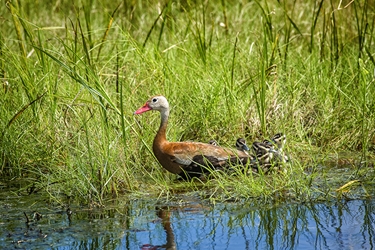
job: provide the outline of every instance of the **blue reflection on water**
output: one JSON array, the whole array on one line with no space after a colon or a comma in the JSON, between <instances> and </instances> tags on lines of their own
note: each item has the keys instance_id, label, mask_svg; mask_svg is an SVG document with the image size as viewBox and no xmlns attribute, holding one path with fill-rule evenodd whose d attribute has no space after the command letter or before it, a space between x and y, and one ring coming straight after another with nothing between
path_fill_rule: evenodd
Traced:
<instances>
[{"instance_id":1,"label":"blue reflection on water","mask_svg":"<svg viewBox=\"0 0 375 250\"><path fill-rule=\"evenodd\" d=\"M375 249L375 219L374 210L375 200L362 200L339 201L320 203L265 205L261 206L255 203L224 203L213 206L202 202L189 202L164 205L157 201L131 201L102 210L72 208L73 212L70 218L66 213L64 208L59 211L41 206L36 210L44 215L41 219L26 223L23 212L29 214L36 209L35 205L18 207L9 200L0 202L3 211L1 216L0 249L7 249L157 249Z\"/></svg>"},{"instance_id":2,"label":"blue reflection on water","mask_svg":"<svg viewBox=\"0 0 375 250\"><path fill-rule=\"evenodd\" d=\"M292 204L264 209L244 205L232 204L220 205L211 209L186 212L183 207L179 209L173 208L164 208L166 216L159 225L146 224L147 231L142 232L129 232L138 243L148 247L153 246L158 246L169 249L165 244L173 249L354 249L373 249L375 240L374 228L375 224L374 209L374 201L362 200L347 201L349 202L314 204ZM173 240L175 242L169 242L165 239Z\"/></svg>"}]
</instances>

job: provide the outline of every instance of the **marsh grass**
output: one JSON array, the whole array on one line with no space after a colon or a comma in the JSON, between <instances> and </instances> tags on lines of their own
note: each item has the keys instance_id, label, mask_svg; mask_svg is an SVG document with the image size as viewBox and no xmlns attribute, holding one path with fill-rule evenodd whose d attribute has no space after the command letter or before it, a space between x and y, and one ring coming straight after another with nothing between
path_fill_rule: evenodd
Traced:
<instances>
[{"instance_id":1,"label":"marsh grass","mask_svg":"<svg viewBox=\"0 0 375 250\"><path fill-rule=\"evenodd\" d=\"M259 1L228 3L177 1L156 2L128 1L109 3L93 0L83 0L76 4L8 1L0 9L1 34L0 41L0 78L1 174L4 178L28 178L30 185L24 188L31 193L37 190L46 190L57 200L64 196L82 201L103 203L106 198L125 194L167 197L180 192L196 192L212 200L261 198L267 200L288 199L303 200L332 198L339 192L366 186L374 181L373 154L375 137L374 110L374 7L373 1L353 1L344 6L338 1L299 2ZM167 137L172 141L189 140L208 142L211 138L217 140L220 145L233 147L237 138L245 137L249 143L283 132L288 136L287 151L293 160L291 164L286 164L283 172L276 174L243 174L238 168L233 174L211 173L214 177L205 181L177 182L175 177L162 169L152 154L152 141L160 121L159 114L150 112L134 118L132 112L144 103L148 97L157 94L164 94L172 107ZM316 183L328 183L330 177L326 169L316 167L329 156L339 151L350 151L359 163L347 169L352 173L326 190Z\"/></svg>"}]
</instances>

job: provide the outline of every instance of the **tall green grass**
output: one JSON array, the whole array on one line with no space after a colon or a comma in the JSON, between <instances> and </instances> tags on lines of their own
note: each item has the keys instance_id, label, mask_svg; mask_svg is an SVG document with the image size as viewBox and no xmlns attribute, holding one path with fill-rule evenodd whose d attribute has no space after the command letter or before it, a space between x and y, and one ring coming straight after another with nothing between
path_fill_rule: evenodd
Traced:
<instances>
[{"instance_id":1,"label":"tall green grass","mask_svg":"<svg viewBox=\"0 0 375 250\"><path fill-rule=\"evenodd\" d=\"M33 190L47 190L54 197L66 196L89 202L102 202L105 198L125 193L136 195L154 194L166 196L185 191L200 191L213 199L238 199L254 197L308 199L323 193L315 182L320 173L315 166L341 151L353 151L353 175L340 181L337 188L353 179L366 183L374 181L373 159L375 131L374 122L374 31L374 5L372 1L351 2L343 6L340 1L294 2L267 1L233 2L151 1L147 2L121 1L112 3L96 0L82 0L76 3L16 1L2 2L1 15L0 60L1 87L0 91L1 165L1 177L27 179ZM288 138L287 150L293 160L282 174L254 176L239 174L218 176L205 182L176 183L174 176L164 171L153 156L151 146L160 119L158 113L149 113L134 118L133 111L144 103L148 96L162 94L167 97L172 108L167 138L173 141L190 140L205 142L215 138L222 146L233 146L237 137L245 137L249 142L269 137L278 132L284 132Z\"/></svg>"}]
</instances>

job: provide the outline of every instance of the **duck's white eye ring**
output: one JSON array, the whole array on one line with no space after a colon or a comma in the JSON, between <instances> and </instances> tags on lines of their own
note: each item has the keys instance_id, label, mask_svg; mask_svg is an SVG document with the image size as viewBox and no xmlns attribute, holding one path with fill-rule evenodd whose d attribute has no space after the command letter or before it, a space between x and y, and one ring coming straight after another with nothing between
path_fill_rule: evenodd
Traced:
<instances>
[{"instance_id":1,"label":"duck's white eye ring","mask_svg":"<svg viewBox=\"0 0 375 250\"><path fill-rule=\"evenodd\" d=\"M154 103L155 103L159 100L157 98L153 98L152 101Z\"/></svg>"}]
</instances>

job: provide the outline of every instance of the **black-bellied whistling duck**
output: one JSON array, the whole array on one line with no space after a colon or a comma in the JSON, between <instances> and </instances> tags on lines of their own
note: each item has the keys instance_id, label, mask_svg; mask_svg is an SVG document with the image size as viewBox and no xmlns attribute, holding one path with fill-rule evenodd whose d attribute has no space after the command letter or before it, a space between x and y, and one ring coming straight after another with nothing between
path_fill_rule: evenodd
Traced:
<instances>
[{"instance_id":1,"label":"black-bellied whistling duck","mask_svg":"<svg viewBox=\"0 0 375 250\"><path fill-rule=\"evenodd\" d=\"M271 138L273 142L275 142L280 150L285 144L286 142L286 136L282 133L278 133Z\"/></svg>"},{"instance_id":2,"label":"black-bellied whistling duck","mask_svg":"<svg viewBox=\"0 0 375 250\"><path fill-rule=\"evenodd\" d=\"M218 146L218 144L216 140L212 139L210 140L209 140L208 144L215 145L213 146Z\"/></svg>"},{"instance_id":3,"label":"black-bellied whistling duck","mask_svg":"<svg viewBox=\"0 0 375 250\"><path fill-rule=\"evenodd\" d=\"M284 162L284 163L289 161L289 157L283 152L283 148L286 142L286 137L285 135L281 133L277 133L271 138L271 142L266 140L263 142L265 142L269 145L272 145L272 148L275 148L274 157L275 155L275 161ZM275 146L277 147L274 147Z\"/></svg>"},{"instance_id":4,"label":"black-bellied whistling duck","mask_svg":"<svg viewBox=\"0 0 375 250\"><path fill-rule=\"evenodd\" d=\"M250 152L250 150L246 143L246 142L244 138L238 138L236 141L236 146L237 150L241 151L247 154L248 155L250 160L248 160L250 168L249 167L248 171L256 172L259 172L259 163L256 156L252 155Z\"/></svg>"},{"instance_id":5,"label":"black-bellied whistling duck","mask_svg":"<svg viewBox=\"0 0 375 250\"><path fill-rule=\"evenodd\" d=\"M254 142L252 146L253 150L260 165L269 164L270 164L274 156L274 154L276 151L273 147L271 143L271 145L267 143L263 142Z\"/></svg>"},{"instance_id":6,"label":"black-bellied whistling duck","mask_svg":"<svg viewBox=\"0 0 375 250\"><path fill-rule=\"evenodd\" d=\"M236 146L237 150L247 152L245 151L250 151L250 150L247 145L245 139L241 138L238 138L236 141Z\"/></svg>"},{"instance_id":7,"label":"black-bellied whistling duck","mask_svg":"<svg viewBox=\"0 0 375 250\"><path fill-rule=\"evenodd\" d=\"M229 149L205 143L193 142L169 142L166 138L166 132L170 110L168 100L163 96L153 96L143 106L134 112L134 114L141 114L148 111L153 110L159 111L161 116L161 121L159 129L153 141L153 151L160 164L167 170L172 173L177 174L186 179L194 177L200 177L202 173L209 172L209 169L222 169L229 165L236 165L240 164L245 165L249 157L248 155L241 151Z\"/></svg>"},{"instance_id":8,"label":"black-bellied whistling duck","mask_svg":"<svg viewBox=\"0 0 375 250\"><path fill-rule=\"evenodd\" d=\"M269 170L272 167L277 167L280 162L288 162L288 157L283 152L283 147L286 141L286 136L280 133L279 133L271 138L271 141L265 140L262 142L254 142L252 146L254 152L256 156L257 162L259 163L259 167L265 172Z\"/></svg>"}]
</instances>

